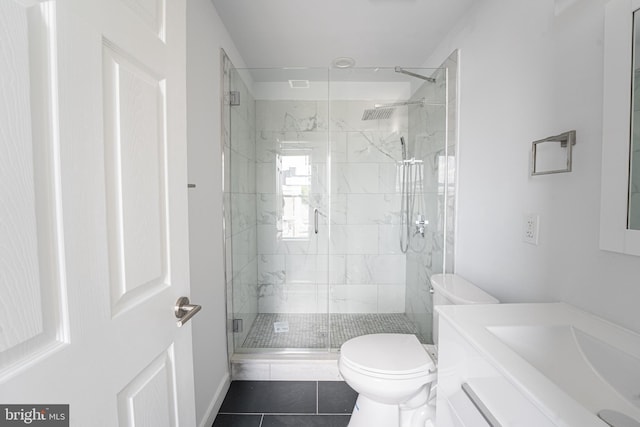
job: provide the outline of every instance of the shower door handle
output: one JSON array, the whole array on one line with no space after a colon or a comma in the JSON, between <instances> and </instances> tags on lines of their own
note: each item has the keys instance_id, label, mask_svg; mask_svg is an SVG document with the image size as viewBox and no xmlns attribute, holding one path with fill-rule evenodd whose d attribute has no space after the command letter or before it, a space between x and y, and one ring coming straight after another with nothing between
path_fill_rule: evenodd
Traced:
<instances>
[{"instance_id":1,"label":"shower door handle","mask_svg":"<svg viewBox=\"0 0 640 427\"><path fill-rule=\"evenodd\" d=\"M316 207L314 210L314 233L317 234L318 234L319 229L318 226L318 219L319 211Z\"/></svg>"},{"instance_id":2,"label":"shower door handle","mask_svg":"<svg viewBox=\"0 0 640 427\"><path fill-rule=\"evenodd\" d=\"M314 233L317 234L318 234L319 230L319 215L321 215L326 218L328 216L317 208L314 208Z\"/></svg>"}]
</instances>

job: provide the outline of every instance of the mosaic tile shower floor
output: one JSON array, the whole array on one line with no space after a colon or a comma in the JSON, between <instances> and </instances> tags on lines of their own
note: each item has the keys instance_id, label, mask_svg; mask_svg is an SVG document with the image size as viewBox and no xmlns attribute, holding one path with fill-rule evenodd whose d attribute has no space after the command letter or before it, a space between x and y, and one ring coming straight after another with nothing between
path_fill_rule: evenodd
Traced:
<instances>
[{"instance_id":1,"label":"mosaic tile shower floor","mask_svg":"<svg viewBox=\"0 0 640 427\"><path fill-rule=\"evenodd\" d=\"M241 348L245 349L262 348L282 349L286 348L319 349L326 348L329 328L326 314L279 314L268 313L264 314L258 314ZM418 330L405 314L330 314L330 330L331 348L339 348L345 341L361 335L377 333L400 333L417 335L422 343L428 343L418 334ZM287 330L277 332L276 327Z\"/></svg>"}]
</instances>

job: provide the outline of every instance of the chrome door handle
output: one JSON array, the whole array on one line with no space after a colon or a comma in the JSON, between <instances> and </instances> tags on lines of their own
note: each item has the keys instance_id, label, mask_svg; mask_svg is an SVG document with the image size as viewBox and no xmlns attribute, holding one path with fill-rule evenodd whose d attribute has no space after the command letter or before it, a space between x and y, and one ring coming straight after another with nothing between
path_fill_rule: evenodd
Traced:
<instances>
[{"instance_id":1,"label":"chrome door handle","mask_svg":"<svg viewBox=\"0 0 640 427\"><path fill-rule=\"evenodd\" d=\"M200 305L190 304L188 297L180 297L176 302L174 309L175 316L179 319L177 322L177 326L180 327L190 320L194 315L200 311L202 307Z\"/></svg>"}]
</instances>

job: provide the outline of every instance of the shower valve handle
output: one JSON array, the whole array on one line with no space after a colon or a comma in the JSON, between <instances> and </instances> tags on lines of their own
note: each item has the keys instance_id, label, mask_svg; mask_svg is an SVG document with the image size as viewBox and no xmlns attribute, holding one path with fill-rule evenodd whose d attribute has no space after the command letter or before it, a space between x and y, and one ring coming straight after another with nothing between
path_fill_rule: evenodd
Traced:
<instances>
[{"instance_id":1,"label":"shower valve handle","mask_svg":"<svg viewBox=\"0 0 640 427\"><path fill-rule=\"evenodd\" d=\"M415 221L415 225L418 227L424 227L424 226L429 224L428 220L425 219L421 217L420 217Z\"/></svg>"},{"instance_id":2,"label":"shower valve handle","mask_svg":"<svg viewBox=\"0 0 640 427\"><path fill-rule=\"evenodd\" d=\"M420 234L423 238L424 236L426 227L429 223L427 219L421 215L417 215L417 219L415 222L416 230L414 234L414 236Z\"/></svg>"}]
</instances>

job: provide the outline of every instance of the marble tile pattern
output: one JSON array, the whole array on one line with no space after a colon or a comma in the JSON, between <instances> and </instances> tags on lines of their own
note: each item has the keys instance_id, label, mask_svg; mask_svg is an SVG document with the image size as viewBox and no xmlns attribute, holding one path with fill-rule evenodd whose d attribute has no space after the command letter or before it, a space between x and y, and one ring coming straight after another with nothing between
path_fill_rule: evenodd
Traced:
<instances>
[{"instance_id":1,"label":"marble tile pattern","mask_svg":"<svg viewBox=\"0 0 640 427\"><path fill-rule=\"evenodd\" d=\"M431 340L433 312L432 297L429 290L430 277L434 274L445 272L453 272L454 265L455 183L457 110L456 82L457 64L457 50L445 62L442 67L432 76L436 79L435 83L425 82L411 97L415 100L424 98L440 105L413 106L409 108L409 147L411 155L423 161L424 169L424 200L426 216L429 223L423 242L414 241L406 257L406 314L415 324L421 335Z\"/></svg>"},{"instance_id":2,"label":"marble tile pattern","mask_svg":"<svg viewBox=\"0 0 640 427\"><path fill-rule=\"evenodd\" d=\"M457 196L456 191L457 184L456 179L458 136L457 132L458 126L458 90L457 86L458 78L458 62L459 52L456 50L444 61L443 68L446 68L448 76L447 95L448 102L447 135L447 152L448 160L446 204L447 208L446 214L445 239L445 272L454 272L455 260L454 254L455 250L455 213Z\"/></svg>"},{"instance_id":3,"label":"marble tile pattern","mask_svg":"<svg viewBox=\"0 0 640 427\"><path fill-rule=\"evenodd\" d=\"M255 119L255 101L242 78L227 59L224 66L224 93L231 91L239 91L241 102L239 106L226 106L223 110L224 166L224 193L226 269L228 307L233 307L233 312L228 314L227 322L230 331L233 319L241 319L244 325L251 326L258 313L257 293L258 273L258 263L257 248L258 244L256 180ZM229 334L237 346L245 340L249 327L245 327L243 331L235 334ZM235 344L229 341L229 348L232 352Z\"/></svg>"},{"instance_id":4,"label":"marble tile pattern","mask_svg":"<svg viewBox=\"0 0 640 427\"><path fill-rule=\"evenodd\" d=\"M260 313L324 313L329 308L332 313L402 313L405 309L405 256L400 253L398 244L400 204L397 162L401 159L400 135L407 137L408 117L406 108L398 108L390 119L362 121L363 111L379 101L272 101L256 100L256 190L257 198L258 304ZM309 235L298 239L288 238L284 235L280 218L282 214L282 192L278 187L278 156L305 155L311 159L311 178L305 199L310 216L316 207L321 211L318 235L312 232L313 218L308 218ZM242 218L241 221L249 222L253 218Z\"/></svg>"}]
</instances>

